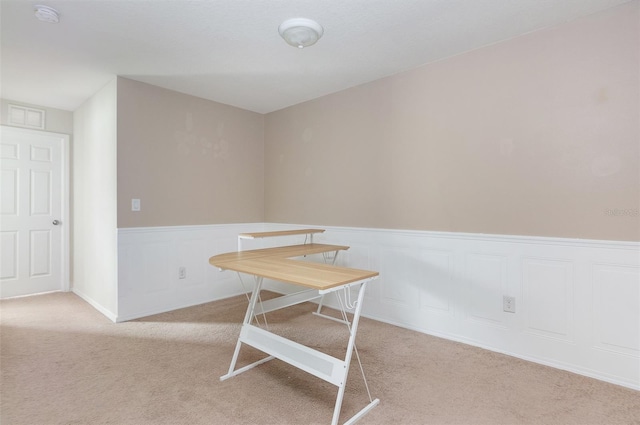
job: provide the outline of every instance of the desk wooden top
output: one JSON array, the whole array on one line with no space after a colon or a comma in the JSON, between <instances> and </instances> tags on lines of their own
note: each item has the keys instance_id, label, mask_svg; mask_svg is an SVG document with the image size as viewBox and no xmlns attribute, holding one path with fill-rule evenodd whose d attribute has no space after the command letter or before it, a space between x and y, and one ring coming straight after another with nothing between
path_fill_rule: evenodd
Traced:
<instances>
[{"instance_id":1,"label":"desk wooden top","mask_svg":"<svg viewBox=\"0 0 640 425\"><path fill-rule=\"evenodd\" d=\"M314 244L307 244L287 246L283 246L243 251L231 252L214 256L209 259L210 264L221 268L225 268L221 265L228 262L242 261L264 257L281 258L289 258L328 252L343 250L347 250L349 246L344 246L321 244L312 243Z\"/></svg>"},{"instance_id":2,"label":"desk wooden top","mask_svg":"<svg viewBox=\"0 0 640 425\"><path fill-rule=\"evenodd\" d=\"M290 258L311 254L349 249L347 246L343 246L319 244L306 244L227 253L214 256L209 259L210 264L222 269L245 273L320 290L332 288L378 276L379 272L342 267L320 263L296 260Z\"/></svg>"},{"instance_id":3,"label":"desk wooden top","mask_svg":"<svg viewBox=\"0 0 640 425\"><path fill-rule=\"evenodd\" d=\"M259 238L265 238L282 236L286 236L308 234L322 233L326 230L322 229L297 229L295 230L277 231L261 232L243 233L239 234L240 238L250 239Z\"/></svg>"}]
</instances>

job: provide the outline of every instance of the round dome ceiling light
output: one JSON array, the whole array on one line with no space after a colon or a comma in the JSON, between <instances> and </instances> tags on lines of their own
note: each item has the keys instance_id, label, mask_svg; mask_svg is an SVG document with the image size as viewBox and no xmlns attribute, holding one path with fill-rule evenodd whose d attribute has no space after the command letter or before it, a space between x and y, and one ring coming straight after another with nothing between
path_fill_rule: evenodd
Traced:
<instances>
[{"instance_id":1,"label":"round dome ceiling light","mask_svg":"<svg viewBox=\"0 0 640 425\"><path fill-rule=\"evenodd\" d=\"M59 23L59 15L58 11L48 6L42 5L35 5L34 10L35 16L41 21L51 23Z\"/></svg>"},{"instance_id":2,"label":"round dome ceiling light","mask_svg":"<svg viewBox=\"0 0 640 425\"><path fill-rule=\"evenodd\" d=\"M278 28L279 33L284 40L290 45L301 49L315 44L323 35L323 27L316 22L312 20L304 18L295 18L284 21Z\"/></svg>"}]
</instances>

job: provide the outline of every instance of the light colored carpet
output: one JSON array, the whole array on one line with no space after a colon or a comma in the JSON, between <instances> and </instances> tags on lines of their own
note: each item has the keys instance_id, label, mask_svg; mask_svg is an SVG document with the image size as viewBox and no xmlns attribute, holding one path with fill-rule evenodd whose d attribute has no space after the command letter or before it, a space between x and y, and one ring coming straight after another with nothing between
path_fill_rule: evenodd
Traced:
<instances>
[{"instance_id":1,"label":"light colored carpet","mask_svg":"<svg viewBox=\"0 0 640 425\"><path fill-rule=\"evenodd\" d=\"M277 360L221 383L218 378L227 371L246 306L246 298L238 297L115 325L72 293L57 293L1 301L0 306L1 425L106 424L330 424L337 388ZM640 424L640 392L458 343L363 319L358 334L358 346L373 396L382 402L359 422L369 424ZM338 356L346 340L344 326L309 314L315 306L304 304L269 316L272 330ZM355 360L351 369L341 417L342 422L368 402ZM243 349L245 363L262 355Z\"/></svg>"}]
</instances>

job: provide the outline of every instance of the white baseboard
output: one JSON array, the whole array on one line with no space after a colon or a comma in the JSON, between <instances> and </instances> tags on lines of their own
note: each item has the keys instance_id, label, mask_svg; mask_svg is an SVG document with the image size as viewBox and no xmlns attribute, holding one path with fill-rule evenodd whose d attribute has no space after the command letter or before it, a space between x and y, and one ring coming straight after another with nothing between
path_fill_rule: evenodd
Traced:
<instances>
[{"instance_id":1,"label":"white baseboard","mask_svg":"<svg viewBox=\"0 0 640 425\"><path fill-rule=\"evenodd\" d=\"M225 296L217 297L212 297L208 299L203 299L193 302L188 302L181 304L172 305L168 310L166 306L161 306L144 311L136 311L127 315L118 315L115 322L124 322L138 319L179 309L186 308L221 300L244 294L242 290Z\"/></svg>"},{"instance_id":2,"label":"white baseboard","mask_svg":"<svg viewBox=\"0 0 640 425\"><path fill-rule=\"evenodd\" d=\"M402 323L386 320L379 317L365 314L361 316L374 320L391 325L396 326L447 340L461 343L517 358L527 361L574 373L607 382L636 390L640 390L640 385L629 383L627 379L622 380L618 377L605 374L597 370L593 370L577 366L573 363L566 363L524 355L519 352L501 350L492 345L484 344L472 339L461 337L457 335L445 334L438 332L431 332Z\"/></svg>"},{"instance_id":3,"label":"white baseboard","mask_svg":"<svg viewBox=\"0 0 640 425\"><path fill-rule=\"evenodd\" d=\"M117 322L117 318L116 314L103 307L100 303L97 302L93 299L85 294L81 291L75 288L71 288L71 292L72 292L81 298L113 322Z\"/></svg>"}]
</instances>

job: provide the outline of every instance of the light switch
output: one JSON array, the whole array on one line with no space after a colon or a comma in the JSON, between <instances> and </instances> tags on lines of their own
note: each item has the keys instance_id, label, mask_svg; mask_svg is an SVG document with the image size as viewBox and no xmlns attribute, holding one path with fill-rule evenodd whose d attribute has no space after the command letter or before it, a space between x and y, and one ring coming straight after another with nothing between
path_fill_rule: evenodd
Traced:
<instances>
[{"instance_id":1,"label":"light switch","mask_svg":"<svg viewBox=\"0 0 640 425\"><path fill-rule=\"evenodd\" d=\"M132 211L139 211L141 210L141 206L140 199L132 199L131 208Z\"/></svg>"}]
</instances>

